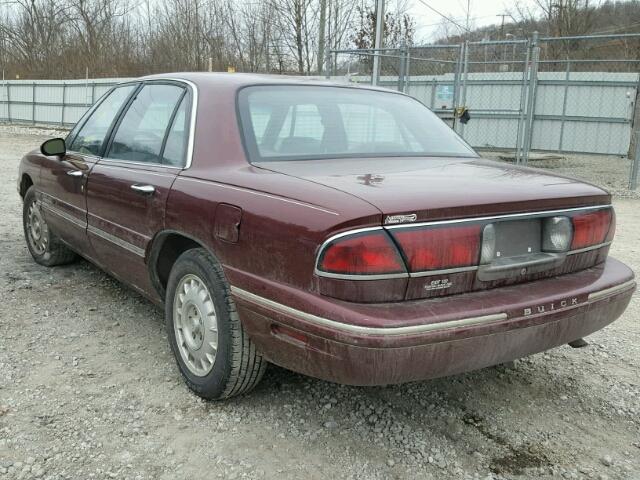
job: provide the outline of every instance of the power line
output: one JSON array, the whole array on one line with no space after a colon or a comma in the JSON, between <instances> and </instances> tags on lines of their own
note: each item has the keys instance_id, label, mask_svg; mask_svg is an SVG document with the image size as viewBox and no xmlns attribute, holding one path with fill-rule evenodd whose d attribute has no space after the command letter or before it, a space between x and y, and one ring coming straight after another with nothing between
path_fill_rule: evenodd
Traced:
<instances>
[{"instance_id":1,"label":"power line","mask_svg":"<svg viewBox=\"0 0 640 480\"><path fill-rule=\"evenodd\" d=\"M440 12L433 7L428 4L423 0L418 0L420 3L440 16L445 19L457 26L461 29L470 34L470 30L468 28L464 27L456 21Z\"/></svg>"}]
</instances>

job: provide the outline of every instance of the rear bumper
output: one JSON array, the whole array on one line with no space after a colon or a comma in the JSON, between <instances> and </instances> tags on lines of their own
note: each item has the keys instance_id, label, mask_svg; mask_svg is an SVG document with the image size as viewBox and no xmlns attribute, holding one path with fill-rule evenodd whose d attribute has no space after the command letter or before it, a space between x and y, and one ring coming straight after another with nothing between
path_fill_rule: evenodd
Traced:
<instances>
[{"instance_id":1,"label":"rear bumper","mask_svg":"<svg viewBox=\"0 0 640 480\"><path fill-rule=\"evenodd\" d=\"M567 343L595 332L618 318L625 310L635 289L633 271L613 258L591 269L550 279L513 286L435 299L376 305L352 304L289 289L276 291L271 284L258 294L242 288L232 287L243 325L259 349L269 361L295 371L326 380L355 385L385 385L445 376L505 362Z\"/></svg>"}]
</instances>

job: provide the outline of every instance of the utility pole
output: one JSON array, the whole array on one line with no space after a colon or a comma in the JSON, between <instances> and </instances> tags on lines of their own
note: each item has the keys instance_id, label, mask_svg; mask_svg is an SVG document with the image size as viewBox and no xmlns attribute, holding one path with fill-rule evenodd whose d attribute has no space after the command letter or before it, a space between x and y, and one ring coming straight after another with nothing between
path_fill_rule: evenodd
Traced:
<instances>
[{"instance_id":1,"label":"utility pole","mask_svg":"<svg viewBox=\"0 0 640 480\"><path fill-rule=\"evenodd\" d=\"M372 85L377 85L380 72L380 50L382 47L383 42L382 35L383 37L384 14L384 0L376 0L376 30L374 46L373 68L372 75Z\"/></svg>"},{"instance_id":2,"label":"utility pole","mask_svg":"<svg viewBox=\"0 0 640 480\"><path fill-rule=\"evenodd\" d=\"M495 16L501 17L501 21L500 36L501 39L504 39L504 29L505 17L509 17L511 15L507 14L503 13L504 14L499 14Z\"/></svg>"},{"instance_id":3,"label":"utility pole","mask_svg":"<svg viewBox=\"0 0 640 480\"><path fill-rule=\"evenodd\" d=\"M322 60L325 61L324 68L325 77L329 79L333 72L332 61L331 45L332 31L332 26L331 17L332 7L331 0L328 0L327 10L328 14L328 20L326 28L326 34L325 59ZM320 40L323 41L323 39Z\"/></svg>"},{"instance_id":4,"label":"utility pole","mask_svg":"<svg viewBox=\"0 0 640 480\"><path fill-rule=\"evenodd\" d=\"M323 65L325 61L325 45L326 43L325 36L327 13L327 0L320 0L320 10L319 31L318 48L317 67L318 75L322 75L323 71Z\"/></svg>"}]
</instances>

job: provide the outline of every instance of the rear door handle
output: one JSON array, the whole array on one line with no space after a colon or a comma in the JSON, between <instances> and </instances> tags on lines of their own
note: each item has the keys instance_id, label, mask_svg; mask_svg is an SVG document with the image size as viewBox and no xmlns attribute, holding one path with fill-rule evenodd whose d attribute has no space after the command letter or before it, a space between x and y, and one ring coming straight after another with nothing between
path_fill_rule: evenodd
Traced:
<instances>
[{"instance_id":1,"label":"rear door handle","mask_svg":"<svg viewBox=\"0 0 640 480\"><path fill-rule=\"evenodd\" d=\"M151 195L155 192L155 188L151 185L132 184L130 188L138 193L139 193L143 195Z\"/></svg>"},{"instance_id":2,"label":"rear door handle","mask_svg":"<svg viewBox=\"0 0 640 480\"><path fill-rule=\"evenodd\" d=\"M83 176L83 172L80 170L70 170L65 173L68 175L74 177L81 177Z\"/></svg>"}]
</instances>

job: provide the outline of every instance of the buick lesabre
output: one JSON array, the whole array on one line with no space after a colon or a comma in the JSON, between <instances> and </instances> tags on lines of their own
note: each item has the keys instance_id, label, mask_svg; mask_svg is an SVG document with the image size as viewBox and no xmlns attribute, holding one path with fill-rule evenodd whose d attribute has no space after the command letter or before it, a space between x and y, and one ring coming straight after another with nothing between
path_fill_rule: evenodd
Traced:
<instances>
[{"instance_id":1,"label":"buick lesabre","mask_svg":"<svg viewBox=\"0 0 640 480\"><path fill-rule=\"evenodd\" d=\"M204 398L222 399L249 391L261 380L267 361L324 380L356 385L385 385L445 376L494 365L565 344L581 345L582 338L608 325L623 313L636 287L632 270L607 255L616 229L610 194L597 186L535 170L482 159L458 135L417 100L403 94L372 88L259 75L193 73L153 76L123 83L108 91L64 138L51 139L21 160L18 187L24 202L23 218L26 243L35 261L46 266L61 265L81 255L165 309L168 337L180 371L190 388Z\"/></svg>"}]
</instances>

